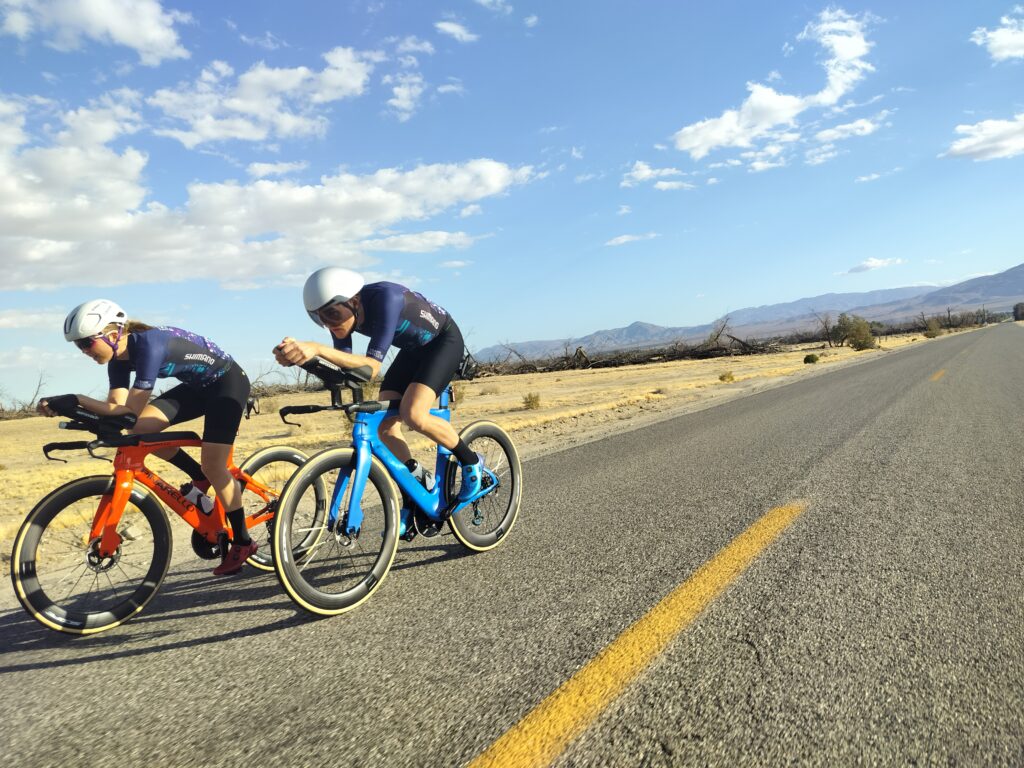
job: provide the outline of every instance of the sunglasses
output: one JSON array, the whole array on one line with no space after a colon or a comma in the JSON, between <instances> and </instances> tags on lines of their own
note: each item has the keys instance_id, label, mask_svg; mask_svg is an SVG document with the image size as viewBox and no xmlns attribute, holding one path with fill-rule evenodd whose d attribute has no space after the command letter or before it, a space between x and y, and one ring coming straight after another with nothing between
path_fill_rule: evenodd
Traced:
<instances>
[{"instance_id":1,"label":"sunglasses","mask_svg":"<svg viewBox=\"0 0 1024 768\"><path fill-rule=\"evenodd\" d=\"M94 336L81 339L77 339L73 341L76 347L83 351L91 348L99 338L98 336Z\"/></svg>"},{"instance_id":2,"label":"sunglasses","mask_svg":"<svg viewBox=\"0 0 1024 768\"><path fill-rule=\"evenodd\" d=\"M319 316L325 323L335 323L340 322L345 318L341 310L344 308L354 315L354 310L346 303L339 303L326 306L316 311Z\"/></svg>"}]
</instances>

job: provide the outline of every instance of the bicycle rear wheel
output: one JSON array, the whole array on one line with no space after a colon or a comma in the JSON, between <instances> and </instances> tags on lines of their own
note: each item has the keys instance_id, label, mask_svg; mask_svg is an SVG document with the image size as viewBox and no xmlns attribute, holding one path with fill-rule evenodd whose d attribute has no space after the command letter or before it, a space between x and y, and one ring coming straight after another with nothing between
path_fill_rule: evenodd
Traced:
<instances>
[{"instance_id":1,"label":"bicycle rear wheel","mask_svg":"<svg viewBox=\"0 0 1024 768\"><path fill-rule=\"evenodd\" d=\"M494 490L449 517L449 527L460 542L470 550L478 552L490 550L497 546L511 530L518 516L522 492L521 464L515 447L510 437L501 427L491 422L481 421L469 425L460 434L461 439L475 452L482 456L486 468L494 477L485 472L483 480L485 486L496 483ZM447 466L445 479L449 499L454 498L458 491L459 470L456 462L452 461Z\"/></svg>"},{"instance_id":2,"label":"bicycle rear wheel","mask_svg":"<svg viewBox=\"0 0 1024 768\"><path fill-rule=\"evenodd\" d=\"M85 635L112 628L139 613L156 593L167 571L171 555L171 530L162 506L152 495L138 485L134 487L117 528L122 542L112 556L104 558L99 555L99 540L89 540L94 517L105 497L113 492L113 478L108 475L77 479L48 494L28 515L16 537L11 561L12 577L17 598L31 616L49 628L67 633Z\"/></svg>"},{"instance_id":3,"label":"bicycle rear wheel","mask_svg":"<svg viewBox=\"0 0 1024 768\"><path fill-rule=\"evenodd\" d=\"M345 534L352 482L356 464L355 450L349 448L327 449L312 457L291 477L283 492L274 525L274 551L282 554L274 559L275 570L285 590L293 600L308 611L321 615L336 615L351 610L366 600L380 585L391 566L397 547L399 523L399 509L396 490L383 465L376 459L372 459L369 478L359 502L363 515L360 531L350 537ZM295 556L297 544L310 535L300 510L309 505L308 496L314 493L317 482L324 482L330 499L339 485L340 502L338 519L300 559Z\"/></svg>"},{"instance_id":4,"label":"bicycle rear wheel","mask_svg":"<svg viewBox=\"0 0 1024 768\"><path fill-rule=\"evenodd\" d=\"M270 490L270 500L265 500L253 489L243 489L242 500L247 519L269 517L266 521L249 528L250 537L259 544L258 552L246 561L251 565L263 571L273 570L273 516L277 511L281 494L289 478L310 458L303 452L287 446L274 446L257 451L242 464L239 469ZM317 478L308 494L303 497L296 509L294 518L306 533L296 539L293 553L298 561L315 545L324 531L323 524L326 518L327 491L325 483Z\"/></svg>"}]
</instances>

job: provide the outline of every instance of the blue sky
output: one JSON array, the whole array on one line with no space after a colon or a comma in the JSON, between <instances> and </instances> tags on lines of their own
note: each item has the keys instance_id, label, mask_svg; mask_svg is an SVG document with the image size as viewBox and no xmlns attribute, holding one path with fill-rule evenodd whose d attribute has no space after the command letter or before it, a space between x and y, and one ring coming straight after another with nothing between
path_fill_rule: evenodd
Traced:
<instances>
[{"instance_id":1,"label":"blue sky","mask_svg":"<svg viewBox=\"0 0 1024 768\"><path fill-rule=\"evenodd\" d=\"M301 307L301 283L311 270L332 263L411 286L451 311L474 349L500 342L579 336L639 320L664 325L698 325L734 309L827 293L953 282L1020 264L1020 218L1024 204L1024 7L1010 2L687 3L525 2L506 0L197 3L174 0L0 0L0 400L29 397L43 371L48 391L103 392L105 377L61 337L61 319L71 307L89 298L114 298L137 320L176 325L210 336L255 375L271 369L269 349L284 336L322 338Z\"/></svg>"}]
</instances>

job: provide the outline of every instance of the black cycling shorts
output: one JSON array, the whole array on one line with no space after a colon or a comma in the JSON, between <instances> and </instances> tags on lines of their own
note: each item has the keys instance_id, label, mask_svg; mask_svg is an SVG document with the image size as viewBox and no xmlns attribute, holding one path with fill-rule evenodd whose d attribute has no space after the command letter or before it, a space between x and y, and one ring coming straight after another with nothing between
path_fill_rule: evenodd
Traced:
<instances>
[{"instance_id":1,"label":"black cycling shorts","mask_svg":"<svg viewBox=\"0 0 1024 768\"><path fill-rule=\"evenodd\" d=\"M171 426L205 416L202 441L230 445L234 443L251 388L247 375L237 363L232 363L230 368L216 381L203 388L195 388L186 384L179 384L150 402L169 419Z\"/></svg>"},{"instance_id":2,"label":"black cycling shorts","mask_svg":"<svg viewBox=\"0 0 1024 768\"><path fill-rule=\"evenodd\" d=\"M420 383L430 387L438 396L453 378L461 363L465 347L461 332L455 322L449 318L447 323L439 335L423 347L400 350L385 374L380 388L380 392L393 391L403 394L410 383Z\"/></svg>"}]
</instances>

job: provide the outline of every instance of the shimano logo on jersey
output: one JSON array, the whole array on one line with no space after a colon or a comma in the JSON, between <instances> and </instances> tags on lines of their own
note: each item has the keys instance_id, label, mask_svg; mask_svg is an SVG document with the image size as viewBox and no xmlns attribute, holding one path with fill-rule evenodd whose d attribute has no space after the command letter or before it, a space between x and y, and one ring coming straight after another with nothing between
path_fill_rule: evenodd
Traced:
<instances>
[{"instance_id":1,"label":"shimano logo on jersey","mask_svg":"<svg viewBox=\"0 0 1024 768\"><path fill-rule=\"evenodd\" d=\"M439 328L439 324L437 320L430 313L425 310L420 310L420 317L426 320L433 326L435 330Z\"/></svg>"},{"instance_id":2,"label":"shimano logo on jersey","mask_svg":"<svg viewBox=\"0 0 1024 768\"><path fill-rule=\"evenodd\" d=\"M214 358L208 355L200 353L191 353L185 355L183 359L186 361L192 361L194 360L204 362L210 365L214 364L216 362Z\"/></svg>"}]
</instances>

